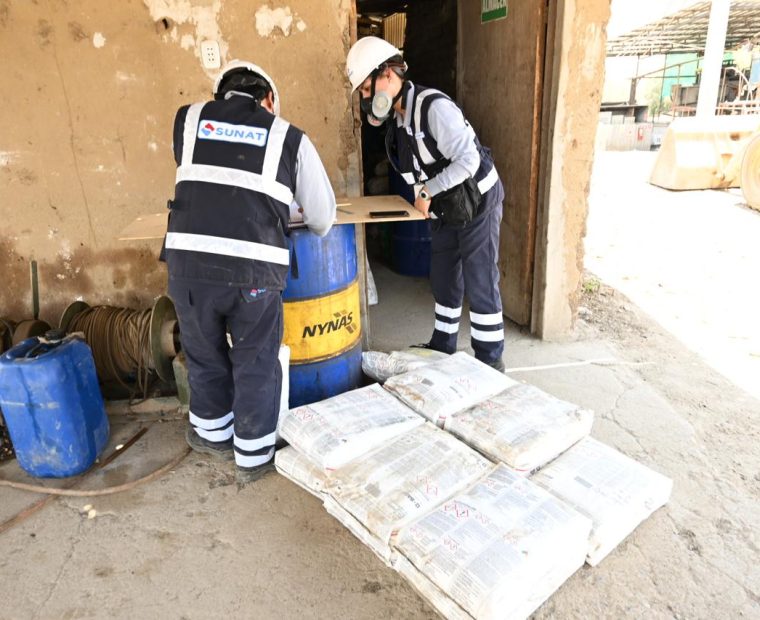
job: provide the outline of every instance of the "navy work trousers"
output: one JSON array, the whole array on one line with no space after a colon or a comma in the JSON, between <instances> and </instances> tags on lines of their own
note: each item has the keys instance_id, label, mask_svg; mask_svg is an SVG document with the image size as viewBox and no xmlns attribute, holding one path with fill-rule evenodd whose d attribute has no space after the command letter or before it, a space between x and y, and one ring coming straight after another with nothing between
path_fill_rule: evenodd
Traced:
<instances>
[{"instance_id":1,"label":"navy work trousers","mask_svg":"<svg viewBox=\"0 0 760 620\"><path fill-rule=\"evenodd\" d=\"M222 442L234 437L235 462L242 467L255 467L268 462L274 455L275 435L279 412L282 375L278 354L283 335L283 313L281 291L250 291L231 287L170 280L169 293L175 304L179 322L182 348L186 356L190 388L190 422L198 434L208 441ZM231 334L232 346L227 341L227 329Z\"/></svg>"},{"instance_id":2,"label":"navy work trousers","mask_svg":"<svg viewBox=\"0 0 760 620\"><path fill-rule=\"evenodd\" d=\"M500 224L502 216L502 205L476 217L467 227L459 229L449 227L438 222L433 223L431 246L431 282L435 303L435 325L430 344L432 348L448 353L455 353L464 295L469 299L470 309L471 342L476 358L486 363L492 363L502 358L504 347L504 328L499 283L498 257Z\"/></svg>"}]
</instances>

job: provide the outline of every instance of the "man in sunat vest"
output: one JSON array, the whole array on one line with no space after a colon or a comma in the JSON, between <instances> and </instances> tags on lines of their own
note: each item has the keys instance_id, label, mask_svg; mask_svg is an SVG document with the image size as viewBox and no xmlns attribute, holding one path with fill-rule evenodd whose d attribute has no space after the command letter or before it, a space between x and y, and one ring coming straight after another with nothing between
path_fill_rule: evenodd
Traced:
<instances>
[{"instance_id":1,"label":"man in sunat vest","mask_svg":"<svg viewBox=\"0 0 760 620\"><path fill-rule=\"evenodd\" d=\"M335 220L335 197L322 163L311 141L303 132L281 118L279 94L272 79L258 65L235 60L222 70L214 86L214 100L181 107L175 117L173 147L177 167L175 197L170 203L170 217L161 257L168 265L169 291L177 309L183 350L186 355L191 396L187 441L194 450L233 460L249 481L272 469L282 378L278 354L283 335L282 295L290 262L286 238L292 202L301 206L305 225L318 235L325 236ZM233 345L228 345L227 330Z\"/></svg>"},{"instance_id":2,"label":"man in sunat vest","mask_svg":"<svg viewBox=\"0 0 760 620\"><path fill-rule=\"evenodd\" d=\"M347 71L352 90L360 92L362 108L371 124L378 126L387 121L386 147L389 161L409 185L415 188L415 207L427 217L432 217L431 282L435 304L435 325L430 341L421 346L448 353L455 353L464 295L468 298L470 308L471 344L477 359L503 372L504 327L499 289L498 248L504 189L488 149L483 147L457 105L443 92L413 83L405 78L407 67L398 49L386 41L375 37L365 37L356 42L347 55Z\"/></svg>"}]
</instances>

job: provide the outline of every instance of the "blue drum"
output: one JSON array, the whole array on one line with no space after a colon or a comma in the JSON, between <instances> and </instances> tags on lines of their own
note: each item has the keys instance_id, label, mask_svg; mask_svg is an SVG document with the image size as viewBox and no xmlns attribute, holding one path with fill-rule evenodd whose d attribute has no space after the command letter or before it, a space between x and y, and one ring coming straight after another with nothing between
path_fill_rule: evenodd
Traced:
<instances>
[{"instance_id":1,"label":"blue drum","mask_svg":"<svg viewBox=\"0 0 760 620\"><path fill-rule=\"evenodd\" d=\"M288 238L291 257L290 268L284 293L284 343L290 347L290 397L289 404L291 408L321 400L358 387L362 379L361 364L361 326L354 225L337 225L323 238L305 229L293 230Z\"/></svg>"}]
</instances>

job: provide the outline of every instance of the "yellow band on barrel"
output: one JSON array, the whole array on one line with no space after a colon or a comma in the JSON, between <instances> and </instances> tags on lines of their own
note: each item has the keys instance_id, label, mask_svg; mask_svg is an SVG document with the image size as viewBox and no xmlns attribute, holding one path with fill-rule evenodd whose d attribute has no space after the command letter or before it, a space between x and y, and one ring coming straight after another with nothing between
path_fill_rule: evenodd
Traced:
<instances>
[{"instance_id":1,"label":"yellow band on barrel","mask_svg":"<svg viewBox=\"0 0 760 620\"><path fill-rule=\"evenodd\" d=\"M314 362L332 358L349 349L357 342L361 334L359 295L358 281L354 281L351 285L337 293L303 301L284 301L284 343L291 348L291 364Z\"/></svg>"}]
</instances>

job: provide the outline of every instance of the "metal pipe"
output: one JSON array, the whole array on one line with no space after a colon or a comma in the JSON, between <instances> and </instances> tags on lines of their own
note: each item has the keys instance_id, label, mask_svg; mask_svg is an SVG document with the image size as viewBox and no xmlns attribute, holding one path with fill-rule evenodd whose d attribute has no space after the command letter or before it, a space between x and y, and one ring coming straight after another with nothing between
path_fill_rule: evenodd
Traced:
<instances>
[{"instance_id":1,"label":"metal pipe","mask_svg":"<svg viewBox=\"0 0 760 620\"><path fill-rule=\"evenodd\" d=\"M38 321L39 318L39 297L38 274L37 263L35 259L31 261L30 271L32 295L32 302L33 318Z\"/></svg>"},{"instance_id":2,"label":"metal pipe","mask_svg":"<svg viewBox=\"0 0 760 620\"><path fill-rule=\"evenodd\" d=\"M699 91L696 114L697 117L710 117L715 116L719 90L722 74L722 67L730 8L730 0L712 0L706 43L702 75Z\"/></svg>"}]
</instances>

